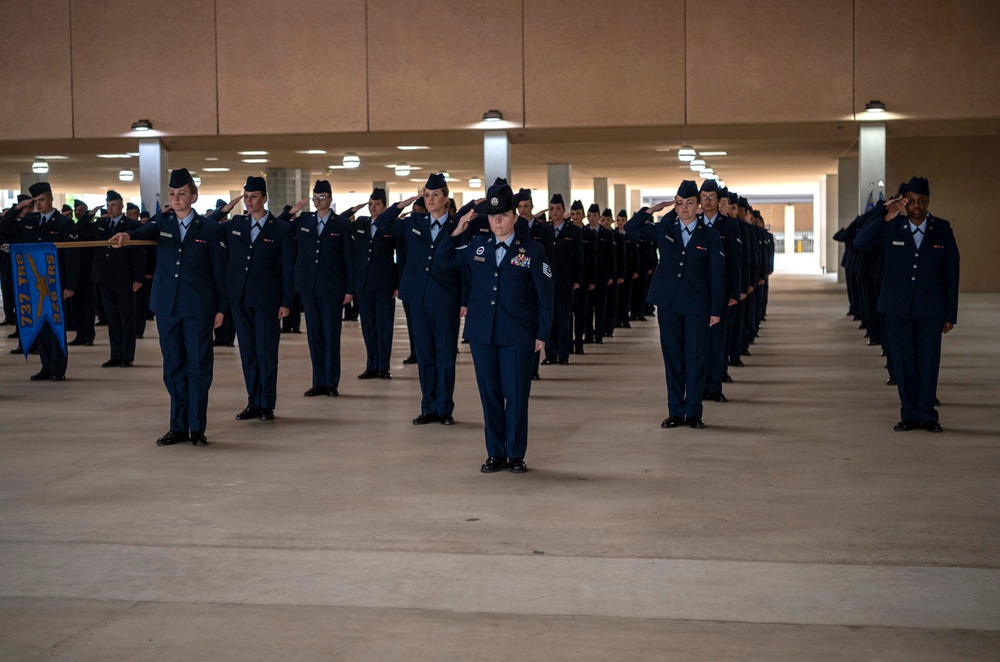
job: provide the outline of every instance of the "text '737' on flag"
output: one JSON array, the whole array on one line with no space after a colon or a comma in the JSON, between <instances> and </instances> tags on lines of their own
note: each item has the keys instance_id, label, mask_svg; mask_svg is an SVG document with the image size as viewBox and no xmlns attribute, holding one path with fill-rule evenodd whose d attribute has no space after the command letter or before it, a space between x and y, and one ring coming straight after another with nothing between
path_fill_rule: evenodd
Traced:
<instances>
[{"instance_id":1,"label":"text '737' on flag","mask_svg":"<svg viewBox=\"0 0 1000 662\"><path fill-rule=\"evenodd\" d=\"M27 359L29 351L44 325L49 324L59 340L64 354L66 353L64 313L56 247L51 243L34 243L30 244L14 244L10 246L15 298L21 345Z\"/></svg>"}]
</instances>

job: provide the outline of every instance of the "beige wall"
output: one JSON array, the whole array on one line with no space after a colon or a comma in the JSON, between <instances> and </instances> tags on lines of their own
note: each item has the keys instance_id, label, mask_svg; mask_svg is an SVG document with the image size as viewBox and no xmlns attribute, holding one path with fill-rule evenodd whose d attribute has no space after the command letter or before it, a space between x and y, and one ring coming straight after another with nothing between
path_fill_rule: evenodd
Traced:
<instances>
[{"instance_id":1,"label":"beige wall","mask_svg":"<svg viewBox=\"0 0 1000 662\"><path fill-rule=\"evenodd\" d=\"M902 115L926 118L973 118L996 117L1000 106L1000 40L1000 3L995 0L963 0L956 2L937 0L865 0L858 3L857 30L856 100L859 113L869 99L879 99L886 103L889 111Z\"/></svg>"},{"instance_id":2,"label":"beige wall","mask_svg":"<svg viewBox=\"0 0 1000 662\"><path fill-rule=\"evenodd\" d=\"M490 3L461 0L428 0L417 7L402 0L339 0L330 4L306 0L181 0L166 4L149 0L78 0L72 4L72 35L69 0L0 0L0 26L32 25L44 16L45 48L35 48L30 37L0 51L0 139L120 136L136 118L147 117L167 135L297 134L458 129L476 125L485 109L498 108L513 124L534 127L618 127L809 122L848 119L870 98L879 98L900 116L929 118L994 118L1000 109L999 3L994 0L836 0L813 2L718 0L709 6L682 0L496 0ZM724 104L719 89L729 90Z\"/></svg>"},{"instance_id":3,"label":"beige wall","mask_svg":"<svg viewBox=\"0 0 1000 662\"><path fill-rule=\"evenodd\" d=\"M0 0L0 25L4 31L3 44L0 48L0 139L73 138L69 24L69 0ZM44 21L45 33L39 33L40 21Z\"/></svg>"},{"instance_id":4,"label":"beige wall","mask_svg":"<svg viewBox=\"0 0 1000 662\"><path fill-rule=\"evenodd\" d=\"M1000 136L980 137L903 138L887 140L887 189L893 195L899 183L913 176L928 177L931 190L929 212L951 222L961 255L961 292L996 292L1000 287L1000 225L988 206L984 207L983 196L972 192L972 186L984 184L990 191L994 182L1000 180L1000 164L996 156L1000 151Z\"/></svg>"},{"instance_id":5,"label":"beige wall","mask_svg":"<svg viewBox=\"0 0 1000 662\"><path fill-rule=\"evenodd\" d=\"M717 0L709 5L688 2L687 57L687 123L696 124L828 121L849 118L852 104L852 58L853 0L827 0L823 2L789 2L785 0ZM719 99L722 88L728 91L724 101Z\"/></svg>"},{"instance_id":6,"label":"beige wall","mask_svg":"<svg viewBox=\"0 0 1000 662\"><path fill-rule=\"evenodd\" d=\"M172 0L168 3L147 3L142 11L135 11L138 3L133 0L102 0L90 2L74 2L72 9L73 99L75 137L82 138L126 135L135 119L151 119L156 130L178 135L209 135L217 132L215 52L215 19L212 0Z\"/></svg>"}]
</instances>

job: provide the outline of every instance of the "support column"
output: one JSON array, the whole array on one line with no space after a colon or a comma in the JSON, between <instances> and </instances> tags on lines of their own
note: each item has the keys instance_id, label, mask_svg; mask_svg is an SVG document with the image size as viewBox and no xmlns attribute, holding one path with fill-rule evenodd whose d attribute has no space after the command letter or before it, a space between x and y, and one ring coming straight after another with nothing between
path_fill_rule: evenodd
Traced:
<instances>
[{"instance_id":1,"label":"support column","mask_svg":"<svg viewBox=\"0 0 1000 662\"><path fill-rule=\"evenodd\" d=\"M628 188L626 184L616 184L613 186L614 196L614 205L613 214L617 215L618 211L625 208L627 214L630 214Z\"/></svg>"},{"instance_id":2,"label":"support column","mask_svg":"<svg viewBox=\"0 0 1000 662\"><path fill-rule=\"evenodd\" d=\"M833 230L834 234L840 227L845 227L854 219L858 212L859 190L858 186L859 178L859 166L858 159L840 158L838 162L837 191L838 213L836 218L837 228ZM840 264L844 254L845 246L843 242L837 242L838 248L836 255L838 282L845 282L846 274Z\"/></svg>"},{"instance_id":3,"label":"support column","mask_svg":"<svg viewBox=\"0 0 1000 662\"><path fill-rule=\"evenodd\" d=\"M784 254L789 255L795 253L795 211L793 203L784 205Z\"/></svg>"},{"instance_id":4,"label":"support column","mask_svg":"<svg viewBox=\"0 0 1000 662\"><path fill-rule=\"evenodd\" d=\"M860 126L859 141L859 169L858 174L860 205L859 211L863 211L867 202L870 193L873 201L877 201L880 193L884 193L885 186L886 152L886 128L884 123L865 123Z\"/></svg>"},{"instance_id":5,"label":"support column","mask_svg":"<svg viewBox=\"0 0 1000 662\"><path fill-rule=\"evenodd\" d=\"M267 184L268 199L267 206L274 214L279 214L286 205L293 205L305 197L309 197L311 188L308 178L308 171L290 168L266 168L265 173Z\"/></svg>"},{"instance_id":6,"label":"support column","mask_svg":"<svg viewBox=\"0 0 1000 662\"><path fill-rule=\"evenodd\" d=\"M570 164L548 164L548 192L550 197L556 194L561 194L564 200L567 212L572 201L572 175L571 171L572 167Z\"/></svg>"},{"instance_id":7,"label":"support column","mask_svg":"<svg viewBox=\"0 0 1000 662\"><path fill-rule=\"evenodd\" d=\"M641 189L632 189L630 192L630 204L628 209L629 217L630 217L642 207L642 200Z\"/></svg>"},{"instance_id":8,"label":"support column","mask_svg":"<svg viewBox=\"0 0 1000 662\"><path fill-rule=\"evenodd\" d=\"M593 178L594 198L594 202L603 210L610 207L609 202L609 181L607 177Z\"/></svg>"},{"instance_id":9,"label":"support column","mask_svg":"<svg viewBox=\"0 0 1000 662\"><path fill-rule=\"evenodd\" d=\"M498 176L510 181L510 146L508 134L505 130L486 130L484 134L484 188L488 188Z\"/></svg>"},{"instance_id":10,"label":"support column","mask_svg":"<svg viewBox=\"0 0 1000 662\"><path fill-rule=\"evenodd\" d=\"M838 209L838 175L832 174L823 176L820 186L823 196L824 206L820 232L823 238L823 251L821 265L825 273L836 273L839 268L839 254L838 243L833 238L833 234L837 231Z\"/></svg>"},{"instance_id":11,"label":"support column","mask_svg":"<svg viewBox=\"0 0 1000 662\"><path fill-rule=\"evenodd\" d=\"M168 152L161 141L157 138L144 138L139 140L139 178L142 207L152 215L156 213L158 205L161 209L168 205L167 194L167 188L169 177Z\"/></svg>"}]
</instances>

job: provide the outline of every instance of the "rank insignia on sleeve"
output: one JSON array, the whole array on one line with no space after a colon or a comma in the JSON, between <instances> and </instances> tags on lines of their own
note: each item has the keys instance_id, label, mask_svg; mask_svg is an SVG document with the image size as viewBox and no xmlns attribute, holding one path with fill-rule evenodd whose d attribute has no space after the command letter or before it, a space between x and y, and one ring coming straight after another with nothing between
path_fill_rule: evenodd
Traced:
<instances>
[{"instance_id":1,"label":"rank insignia on sleeve","mask_svg":"<svg viewBox=\"0 0 1000 662\"><path fill-rule=\"evenodd\" d=\"M544 275L547 277L551 278L552 276L551 270L549 265L548 264L543 262L542 270Z\"/></svg>"}]
</instances>

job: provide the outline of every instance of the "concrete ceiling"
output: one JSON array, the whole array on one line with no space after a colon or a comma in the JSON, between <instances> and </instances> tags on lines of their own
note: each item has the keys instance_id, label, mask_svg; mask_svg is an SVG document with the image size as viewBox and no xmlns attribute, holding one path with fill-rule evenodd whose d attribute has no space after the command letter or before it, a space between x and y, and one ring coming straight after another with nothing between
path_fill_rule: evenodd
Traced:
<instances>
[{"instance_id":1,"label":"concrete ceiling","mask_svg":"<svg viewBox=\"0 0 1000 662\"><path fill-rule=\"evenodd\" d=\"M837 158L856 155L857 123L847 123L553 130L509 129L513 186L547 188L547 163L572 163L574 190L591 189L594 177L607 177L610 183L645 189L671 189L682 179L697 176L677 159L677 149L687 145L701 151L725 151L727 155L704 157L731 189L797 193L836 170ZM168 149L170 167L188 167L202 178L202 193L213 196L240 189L247 175L260 173L266 168L298 168L309 171L312 177L329 178L336 193L368 193L373 181L388 181L392 193L416 189L431 171L447 171L456 181L451 188L469 194L468 178L482 176L482 133L467 130L450 132L260 136L161 137ZM103 159L96 154L137 152L136 137L98 140L0 142L0 189L18 189L21 172L29 172L37 156L58 155L70 158L50 161L49 179L57 192L94 195L112 187L127 196L138 196L138 177L131 185L119 181L118 172L123 168L138 169L138 158ZM995 134L1000 132L1000 123L991 120L979 122L889 122L889 138L902 135ZM238 151L267 150L267 164L246 164ZM356 169L335 168L349 151L358 154L362 165ZM408 177L397 177L389 165L405 162L415 168ZM396 145L422 145L429 149L402 151ZM205 167L230 168L227 172L205 172ZM326 150L322 155L303 154L304 150Z\"/></svg>"}]
</instances>

